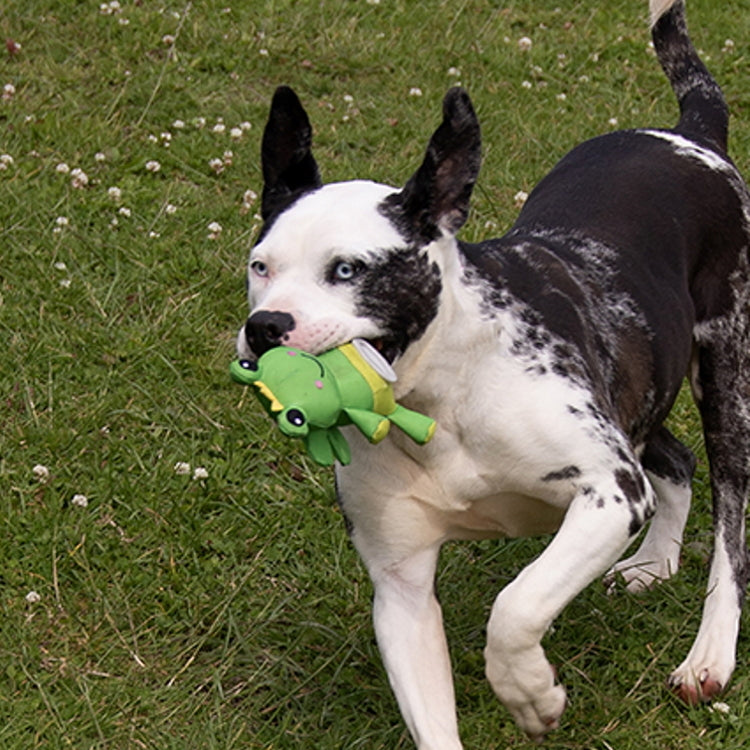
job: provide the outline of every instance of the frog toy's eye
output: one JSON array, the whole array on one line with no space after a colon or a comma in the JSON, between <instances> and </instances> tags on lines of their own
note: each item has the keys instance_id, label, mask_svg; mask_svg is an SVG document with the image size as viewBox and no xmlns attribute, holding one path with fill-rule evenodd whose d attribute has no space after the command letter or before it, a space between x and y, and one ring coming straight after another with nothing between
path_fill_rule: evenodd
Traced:
<instances>
[{"instance_id":1,"label":"frog toy's eye","mask_svg":"<svg viewBox=\"0 0 750 750\"><path fill-rule=\"evenodd\" d=\"M239 366L244 370L252 372L257 372L258 368L258 364L257 361L250 360L246 359L241 359L243 360L239 360Z\"/></svg>"},{"instance_id":2,"label":"frog toy's eye","mask_svg":"<svg viewBox=\"0 0 750 750\"><path fill-rule=\"evenodd\" d=\"M259 260L253 260L250 264L250 268L254 274L260 277L267 277L269 272L268 266L263 261Z\"/></svg>"},{"instance_id":3,"label":"frog toy's eye","mask_svg":"<svg viewBox=\"0 0 750 750\"><path fill-rule=\"evenodd\" d=\"M354 264L347 261L339 261L334 267L332 275L334 280L339 281L348 281L354 278L357 272Z\"/></svg>"},{"instance_id":4,"label":"frog toy's eye","mask_svg":"<svg viewBox=\"0 0 750 750\"><path fill-rule=\"evenodd\" d=\"M302 412L296 409L292 409L287 412L286 417L287 421L292 425L296 427L302 427L305 423L305 418Z\"/></svg>"},{"instance_id":5,"label":"frog toy's eye","mask_svg":"<svg viewBox=\"0 0 750 750\"><path fill-rule=\"evenodd\" d=\"M285 409L278 417L277 422L280 429L286 436L302 438L308 435L310 428L306 414L301 409L294 407Z\"/></svg>"}]
</instances>

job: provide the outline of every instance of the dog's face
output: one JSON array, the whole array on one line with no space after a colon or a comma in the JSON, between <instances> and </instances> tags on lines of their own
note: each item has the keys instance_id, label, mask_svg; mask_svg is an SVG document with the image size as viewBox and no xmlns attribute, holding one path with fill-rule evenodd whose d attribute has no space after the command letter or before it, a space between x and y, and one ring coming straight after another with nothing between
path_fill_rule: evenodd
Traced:
<instances>
[{"instance_id":1,"label":"dog's face","mask_svg":"<svg viewBox=\"0 0 750 750\"><path fill-rule=\"evenodd\" d=\"M402 190L362 180L322 185L311 151L310 122L296 95L286 87L275 93L262 144L264 183L262 206L264 224L259 240L251 252L248 272L251 315L238 336L238 355L250 359L281 343L317 354L359 337L371 341L391 362L424 333L437 312L442 284L443 261L441 253L454 251L452 236L466 219L471 191L479 168L479 126L467 95L458 89L450 91L444 102L444 121L433 136L423 164Z\"/></svg>"}]
</instances>

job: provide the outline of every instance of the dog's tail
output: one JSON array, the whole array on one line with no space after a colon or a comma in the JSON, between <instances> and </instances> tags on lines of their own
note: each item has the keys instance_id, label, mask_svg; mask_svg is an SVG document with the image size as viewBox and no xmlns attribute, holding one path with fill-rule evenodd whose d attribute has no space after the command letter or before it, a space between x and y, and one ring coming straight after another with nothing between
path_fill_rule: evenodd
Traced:
<instances>
[{"instance_id":1,"label":"dog's tail","mask_svg":"<svg viewBox=\"0 0 750 750\"><path fill-rule=\"evenodd\" d=\"M720 88L701 60L688 35L685 16L685 0L650 0L652 36L657 56L679 101L681 117L675 131L710 140L725 153L727 148L728 126L728 108Z\"/></svg>"}]
</instances>

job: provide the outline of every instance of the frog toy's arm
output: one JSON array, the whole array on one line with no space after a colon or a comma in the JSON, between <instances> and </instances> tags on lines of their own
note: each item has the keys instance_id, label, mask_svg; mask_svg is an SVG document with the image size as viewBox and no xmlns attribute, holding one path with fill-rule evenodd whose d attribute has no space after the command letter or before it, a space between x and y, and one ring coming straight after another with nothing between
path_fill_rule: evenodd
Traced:
<instances>
[{"instance_id":1,"label":"frog toy's arm","mask_svg":"<svg viewBox=\"0 0 750 750\"><path fill-rule=\"evenodd\" d=\"M343 464L349 463L351 457L349 446L337 427L353 423L373 444L381 441L389 431L391 421L419 444L424 444L433 436L435 420L396 404L391 384L396 376L386 361L367 342L356 340L316 357L290 347L277 347L268 351L256 362L234 360L229 367L232 377L240 383L254 386L256 395L284 434L303 439L310 455L321 465L330 465L336 460Z\"/></svg>"},{"instance_id":2,"label":"frog toy's arm","mask_svg":"<svg viewBox=\"0 0 750 750\"><path fill-rule=\"evenodd\" d=\"M434 420L420 413L408 409L397 403L393 393L392 383L396 381L396 374L384 358L370 345L364 340L356 339L352 342L320 355L320 359L325 359L331 368L339 371L339 385L346 414L374 444L385 438L391 422L394 424L420 445L427 443L433 436L436 424ZM365 382L369 391L366 408L357 408L366 399L359 383L348 392L346 385L350 380L330 358L340 358L341 354ZM382 417L386 417L388 422L375 423Z\"/></svg>"}]
</instances>

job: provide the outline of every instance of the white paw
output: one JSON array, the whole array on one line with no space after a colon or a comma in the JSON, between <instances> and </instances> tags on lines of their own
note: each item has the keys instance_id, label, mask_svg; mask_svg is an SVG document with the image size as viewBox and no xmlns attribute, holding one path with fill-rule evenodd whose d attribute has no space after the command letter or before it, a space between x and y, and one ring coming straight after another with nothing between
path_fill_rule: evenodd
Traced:
<instances>
[{"instance_id":1,"label":"white paw","mask_svg":"<svg viewBox=\"0 0 750 750\"><path fill-rule=\"evenodd\" d=\"M666 558L656 559L652 556L641 555L638 551L635 555L619 562L606 574L605 581L609 587L613 585L616 577L620 576L625 581L626 589L632 593L638 593L668 579L677 572L679 562L677 556Z\"/></svg>"},{"instance_id":2,"label":"white paw","mask_svg":"<svg viewBox=\"0 0 750 750\"><path fill-rule=\"evenodd\" d=\"M733 642L729 641L732 647L726 648L727 642L720 638L712 638L708 641L697 639L687 658L668 678L668 685L685 703L692 705L711 700L721 693L729 682L735 666Z\"/></svg>"},{"instance_id":3,"label":"white paw","mask_svg":"<svg viewBox=\"0 0 750 750\"><path fill-rule=\"evenodd\" d=\"M517 652L507 659L501 658L497 650L485 650L487 661L486 674L496 695L510 712L521 729L532 738L540 739L548 732L557 728L566 704L566 693L562 685L556 684L556 672L547 661L541 647L524 650L523 656Z\"/></svg>"}]
</instances>

